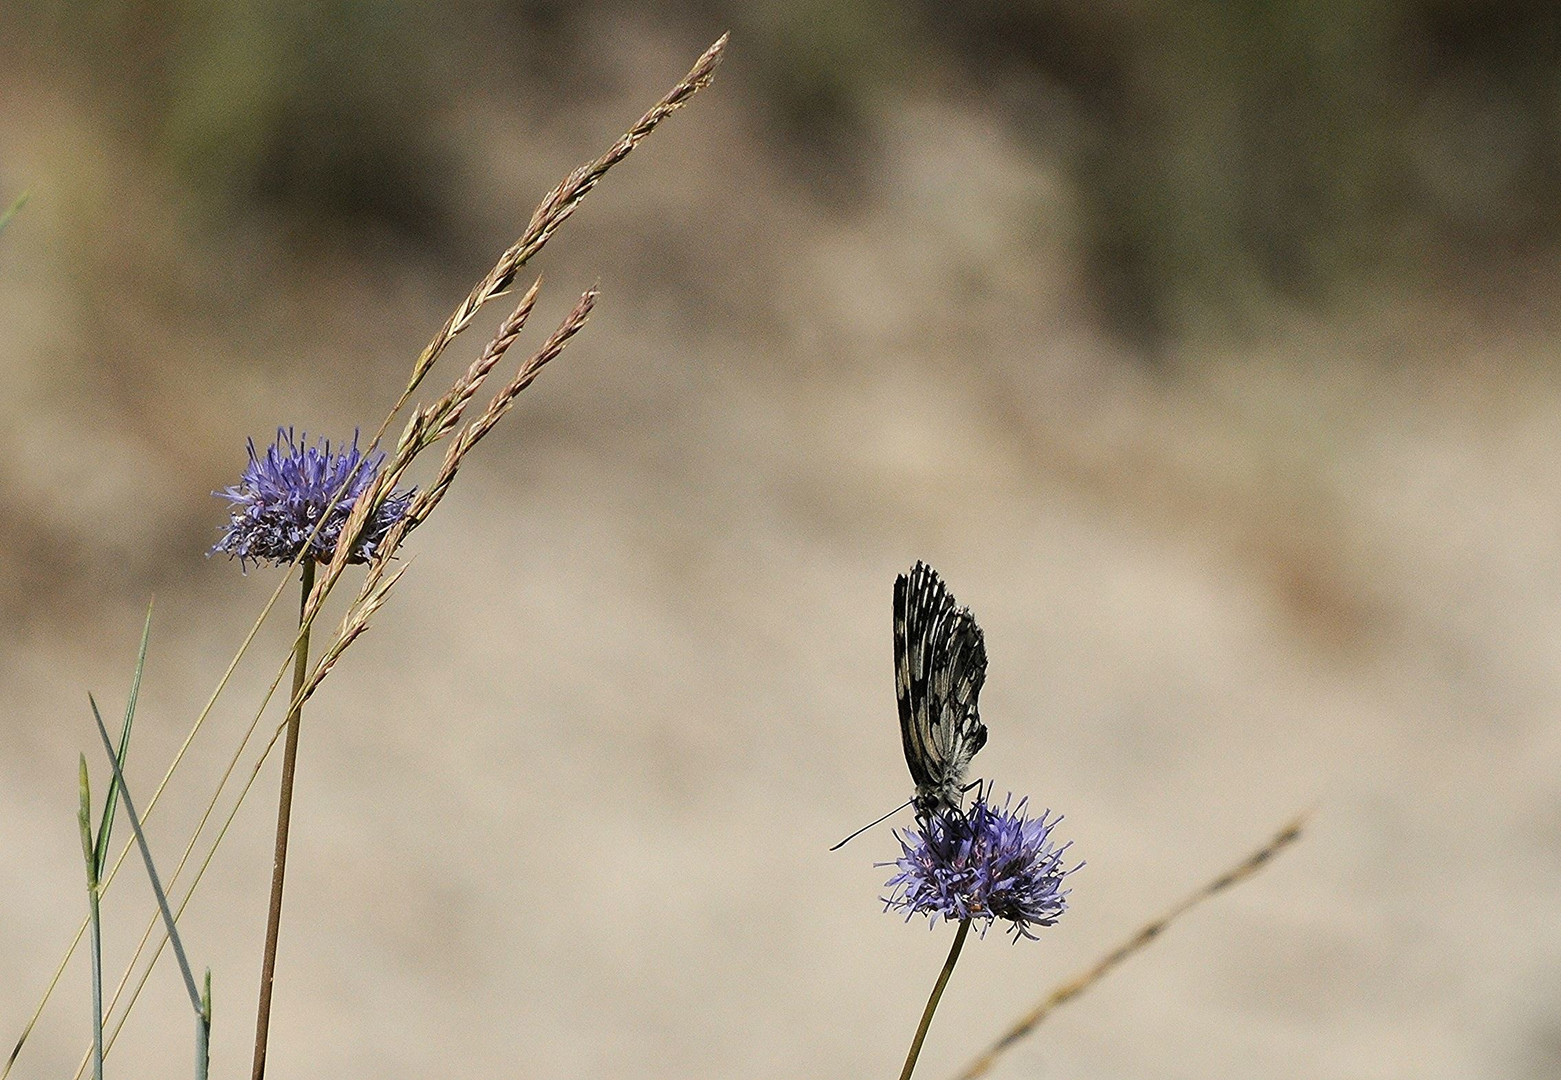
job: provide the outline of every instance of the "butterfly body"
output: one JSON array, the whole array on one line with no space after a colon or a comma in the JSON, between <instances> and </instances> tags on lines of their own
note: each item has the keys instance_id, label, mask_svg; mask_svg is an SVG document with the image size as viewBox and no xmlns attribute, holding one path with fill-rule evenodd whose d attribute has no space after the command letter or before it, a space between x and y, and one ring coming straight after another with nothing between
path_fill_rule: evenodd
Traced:
<instances>
[{"instance_id":1,"label":"butterfly body","mask_svg":"<svg viewBox=\"0 0 1561 1080\"><path fill-rule=\"evenodd\" d=\"M979 717L978 696L984 682L987 664L983 633L968 609L959 606L934 569L918 561L908 574L899 575L894 585L894 636L896 691L904 753L917 790L912 800L919 818L960 808L970 762L986 742L987 730Z\"/></svg>"}]
</instances>

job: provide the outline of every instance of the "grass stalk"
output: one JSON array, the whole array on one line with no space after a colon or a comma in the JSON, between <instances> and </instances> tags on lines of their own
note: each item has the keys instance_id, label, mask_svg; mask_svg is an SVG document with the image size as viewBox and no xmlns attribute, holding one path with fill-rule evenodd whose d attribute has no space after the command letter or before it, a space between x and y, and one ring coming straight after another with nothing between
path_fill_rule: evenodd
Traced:
<instances>
[{"instance_id":1,"label":"grass stalk","mask_svg":"<svg viewBox=\"0 0 1561 1080\"><path fill-rule=\"evenodd\" d=\"M209 1043L212 1013L211 998L211 972L208 967L205 972L203 991L200 1002L201 1007L197 1018L196 1057L195 1076L196 1080L208 1080L209 1068Z\"/></svg>"},{"instance_id":2,"label":"grass stalk","mask_svg":"<svg viewBox=\"0 0 1561 1080\"><path fill-rule=\"evenodd\" d=\"M1269 842L1223 873L1201 886L1159 917L1146 924L1084 971L1056 987L1033 1008L1018 1020L986 1050L957 1074L956 1080L973 1080L986 1074L1000 1056L1035 1029L1055 1008L1077 997L1133 954L1150 944L1174 921L1203 902L1255 874L1283 849L1301 837L1305 819L1303 815L1281 828Z\"/></svg>"},{"instance_id":3,"label":"grass stalk","mask_svg":"<svg viewBox=\"0 0 1561 1080\"><path fill-rule=\"evenodd\" d=\"M81 754L79 768L79 793L80 805L78 819L88 885L91 966L92 1030L93 1035L92 1058L94 1080L103 1080L103 1011L100 901L97 850L92 831L89 776L85 755Z\"/></svg>"}]
</instances>

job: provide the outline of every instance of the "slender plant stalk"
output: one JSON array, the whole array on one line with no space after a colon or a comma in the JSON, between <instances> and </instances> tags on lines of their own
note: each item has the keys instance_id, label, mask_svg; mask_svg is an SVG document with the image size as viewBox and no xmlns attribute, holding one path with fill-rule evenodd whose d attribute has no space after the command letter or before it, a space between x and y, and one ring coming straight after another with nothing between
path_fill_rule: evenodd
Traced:
<instances>
[{"instance_id":1,"label":"slender plant stalk","mask_svg":"<svg viewBox=\"0 0 1561 1080\"><path fill-rule=\"evenodd\" d=\"M195 1074L196 1080L208 1080L209 1066L209 1041L212 1011L211 1000L211 971L208 967L205 972L203 993L201 999L201 1007L197 1020L196 1051L196 1065Z\"/></svg>"},{"instance_id":2,"label":"slender plant stalk","mask_svg":"<svg viewBox=\"0 0 1561 1080\"><path fill-rule=\"evenodd\" d=\"M298 742L302 705L300 694L308 674L309 626L303 622L314 581L315 561L307 557L303 563L300 606L300 631L295 648L293 692L292 706L288 715L278 812L273 875L263 958L252 1072L252 1080L262 1080L265 1070L276 953L278 941Z\"/></svg>"},{"instance_id":3,"label":"slender plant stalk","mask_svg":"<svg viewBox=\"0 0 1561 1080\"><path fill-rule=\"evenodd\" d=\"M99 891L95 881L89 889L91 932L90 955L91 959L93 1041L92 1058L94 1080L103 1080L104 1060L102 970L100 907Z\"/></svg>"},{"instance_id":4,"label":"slender plant stalk","mask_svg":"<svg viewBox=\"0 0 1561 1080\"><path fill-rule=\"evenodd\" d=\"M80 756L79 777L80 808L79 825L88 880L89 906L93 1040L91 1056L94 1069L94 1080L102 1080L105 1051L103 1036L104 1018L102 979L101 905L102 877L116 805L123 785L122 764L128 753L129 742L147 650L152 610L149 606L128 701L117 754L109 740L95 701L91 702L94 716L109 755L112 777L96 836L92 832L89 773L84 753Z\"/></svg>"},{"instance_id":5,"label":"slender plant stalk","mask_svg":"<svg viewBox=\"0 0 1561 1080\"><path fill-rule=\"evenodd\" d=\"M1031 1010L1017 1021L985 1051L957 1074L957 1080L973 1080L986 1074L1000 1055L1027 1035L1057 1007L1081 994L1130 956L1153 942L1175 920L1204 901L1255 874L1283 849L1301 837L1306 818L1304 814L1281 828L1269 842L1223 873L1200 887L1158 918L1146 924L1085 971L1056 987Z\"/></svg>"},{"instance_id":6,"label":"slender plant stalk","mask_svg":"<svg viewBox=\"0 0 1561 1080\"><path fill-rule=\"evenodd\" d=\"M85 755L81 754L79 770L79 793L80 797L79 826L88 883L91 965L92 1021L93 1039L92 1060L95 1080L103 1080L103 1009L99 879L96 846L92 832L89 778Z\"/></svg>"},{"instance_id":7,"label":"slender plant stalk","mask_svg":"<svg viewBox=\"0 0 1561 1080\"><path fill-rule=\"evenodd\" d=\"M970 927L970 919L962 920L947 958L930 996L912 1042L899 1080L910 1080L935 1011L962 949Z\"/></svg>"}]
</instances>

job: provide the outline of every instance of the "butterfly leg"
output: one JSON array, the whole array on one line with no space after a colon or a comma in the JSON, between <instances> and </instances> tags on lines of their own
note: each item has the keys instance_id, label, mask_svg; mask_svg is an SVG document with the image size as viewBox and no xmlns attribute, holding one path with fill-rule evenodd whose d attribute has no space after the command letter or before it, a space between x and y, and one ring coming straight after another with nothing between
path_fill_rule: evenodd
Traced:
<instances>
[{"instance_id":1,"label":"butterfly leg","mask_svg":"<svg viewBox=\"0 0 1561 1080\"><path fill-rule=\"evenodd\" d=\"M965 784L960 790L961 798L961 803L963 800L963 796L973 790L978 792L978 799L980 790L986 782L980 777Z\"/></svg>"}]
</instances>

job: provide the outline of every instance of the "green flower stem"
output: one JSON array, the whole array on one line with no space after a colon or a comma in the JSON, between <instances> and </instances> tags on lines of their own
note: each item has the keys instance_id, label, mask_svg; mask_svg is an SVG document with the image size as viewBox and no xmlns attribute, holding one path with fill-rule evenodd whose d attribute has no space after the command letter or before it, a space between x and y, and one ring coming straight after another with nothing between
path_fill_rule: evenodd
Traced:
<instances>
[{"instance_id":1,"label":"green flower stem","mask_svg":"<svg viewBox=\"0 0 1561 1080\"><path fill-rule=\"evenodd\" d=\"M911 1077L934 1013L960 954L970 927L970 920L966 919L961 922L950 951L929 999L916 1032L899 1080L907 1080Z\"/></svg>"},{"instance_id":2,"label":"green flower stem","mask_svg":"<svg viewBox=\"0 0 1561 1080\"><path fill-rule=\"evenodd\" d=\"M298 700L308 673L309 625L304 623L304 613L314 582L316 562L306 554L302 566L302 591L300 605L300 631L296 646L291 710L288 714L278 813L273 876L263 959L252 1073L252 1080L264 1080L276 955L279 931L290 821L302 703Z\"/></svg>"}]
</instances>

